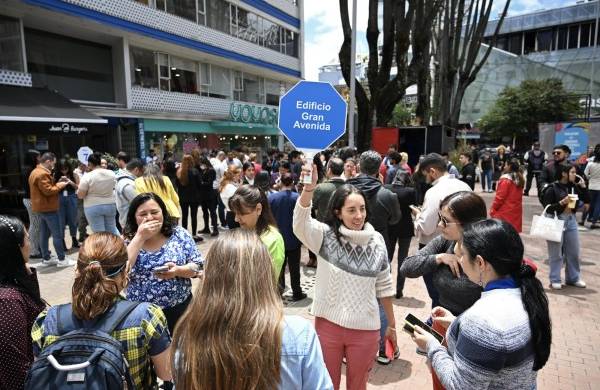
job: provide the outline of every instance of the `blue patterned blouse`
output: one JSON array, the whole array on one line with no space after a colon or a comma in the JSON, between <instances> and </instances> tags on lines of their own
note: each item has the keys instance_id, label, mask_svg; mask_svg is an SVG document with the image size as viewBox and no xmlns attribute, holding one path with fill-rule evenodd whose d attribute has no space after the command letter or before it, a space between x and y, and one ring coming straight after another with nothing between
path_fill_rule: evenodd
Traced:
<instances>
[{"instance_id":1,"label":"blue patterned blouse","mask_svg":"<svg viewBox=\"0 0 600 390\"><path fill-rule=\"evenodd\" d=\"M168 262L173 262L181 266L191 263L202 264L203 259L190 233L178 225L174 230L172 235L164 245L156 252L149 252L141 249L138 255L136 263L129 275L130 281L126 291L127 300L152 303L164 308L172 307L185 301L191 295L191 280L187 278L175 278L168 280L161 280L152 273L153 269Z\"/></svg>"}]
</instances>

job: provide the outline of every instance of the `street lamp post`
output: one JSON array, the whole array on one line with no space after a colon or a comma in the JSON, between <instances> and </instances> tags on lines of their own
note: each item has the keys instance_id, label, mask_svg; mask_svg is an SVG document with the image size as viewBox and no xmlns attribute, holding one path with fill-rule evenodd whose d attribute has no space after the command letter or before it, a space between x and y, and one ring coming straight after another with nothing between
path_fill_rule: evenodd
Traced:
<instances>
[{"instance_id":1,"label":"street lamp post","mask_svg":"<svg viewBox=\"0 0 600 390\"><path fill-rule=\"evenodd\" d=\"M356 84L355 86L356 63L356 39L357 9L357 0L353 0L352 21L352 30L351 53L350 82L350 95L348 115L349 115L348 122L348 143L350 147L355 147L354 121L355 101L355 92Z\"/></svg>"}]
</instances>

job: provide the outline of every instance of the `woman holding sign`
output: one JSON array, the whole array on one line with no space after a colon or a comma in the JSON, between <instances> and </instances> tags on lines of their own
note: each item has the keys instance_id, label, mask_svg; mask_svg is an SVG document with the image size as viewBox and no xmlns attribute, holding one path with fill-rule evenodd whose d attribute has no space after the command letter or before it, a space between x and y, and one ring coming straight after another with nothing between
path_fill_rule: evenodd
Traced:
<instances>
[{"instance_id":1,"label":"woman holding sign","mask_svg":"<svg viewBox=\"0 0 600 390\"><path fill-rule=\"evenodd\" d=\"M340 383L342 358L347 357L347 389L365 389L369 374L379 347L379 333L380 325L378 299L383 306L389 324L384 335L393 349L397 351L395 322L391 299L395 294L384 239L367 221L368 212L366 199L363 193L351 185L340 186L332 196L328 215L324 224L311 217L311 201L318 179L317 169L313 163L311 173L310 168L304 168L301 177L311 174L311 183L306 184L294 210L293 230L298 239L311 251L319 254L313 308L313 313L316 317L315 326L323 351L324 359L335 389L339 389Z\"/></svg>"}]
</instances>

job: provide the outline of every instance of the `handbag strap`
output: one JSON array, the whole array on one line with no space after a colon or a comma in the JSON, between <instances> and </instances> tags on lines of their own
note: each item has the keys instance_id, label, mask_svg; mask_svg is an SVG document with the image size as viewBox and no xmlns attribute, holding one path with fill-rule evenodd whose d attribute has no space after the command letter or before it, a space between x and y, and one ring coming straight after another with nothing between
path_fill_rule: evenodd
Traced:
<instances>
[{"instance_id":1,"label":"handbag strap","mask_svg":"<svg viewBox=\"0 0 600 390\"><path fill-rule=\"evenodd\" d=\"M542 213L542 216L545 216L547 213L547 209L552 205L548 204L544 209ZM557 219L558 219L558 215L555 210L554 214L554 218Z\"/></svg>"}]
</instances>

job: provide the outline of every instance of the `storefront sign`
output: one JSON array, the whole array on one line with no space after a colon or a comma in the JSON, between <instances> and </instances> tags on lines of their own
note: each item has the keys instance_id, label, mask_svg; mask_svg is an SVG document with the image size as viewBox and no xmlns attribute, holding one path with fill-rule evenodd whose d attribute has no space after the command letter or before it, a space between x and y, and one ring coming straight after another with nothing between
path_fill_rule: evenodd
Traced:
<instances>
[{"instance_id":1,"label":"storefront sign","mask_svg":"<svg viewBox=\"0 0 600 390\"><path fill-rule=\"evenodd\" d=\"M78 160L82 163L86 165L87 165L88 161L88 157L93 153L93 150L87 146L83 146L78 149L77 154Z\"/></svg>"},{"instance_id":2,"label":"storefront sign","mask_svg":"<svg viewBox=\"0 0 600 390\"><path fill-rule=\"evenodd\" d=\"M263 106L256 106L248 104L238 103L235 102L230 104L230 120L237 122L250 123L273 125L277 124L278 111L277 109Z\"/></svg>"},{"instance_id":3,"label":"storefront sign","mask_svg":"<svg viewBox=\"0 0 600 390\"><path fill-rule=\"evenodd\" d=\"M300 81L281 98L278 126L283 133L296 148L305 151L319 151L326 148L338 139L345 133L347 104L331 84L322 82Z\"/></svg>"},{"instance_id":4,"label":"storefront sign","mask_svg":"<svg viewBox=\"0 0 600 390\"><path fill-rule=\"evenodd\" d=\"M145 138L144 123L143 119L139 119L138 122L138 127L139 147L139 154L142 159L146 159L145 142Z\"/></svg>"},{"instance_id":5,"label":"storefront sign","mask_svg":"<svg viewBox=\"0 0 600 390\"><path fill-rule=\"evenodd\" d=\"M88 130L88 128L83 126L77 126L71 125L67 123L64 123L60 125L54 125L50 126L49 131L52 132L74 133L80 134L80 133L89 131Z\"/></svg>"},{"instance_id":6,"label":"storefront sign","mask_svg":"<svg viewBox=\"0 0 600 390\"><path fill-rule=\"evenodd\" d=\"M589 131L591 126L589 122L582 122L578 123L557 123L555 126L555 145L563 144L566 145L571 149L570 160L575 160L588 151L587 150L589 141Z\"/></svg>"}]
</instances>

